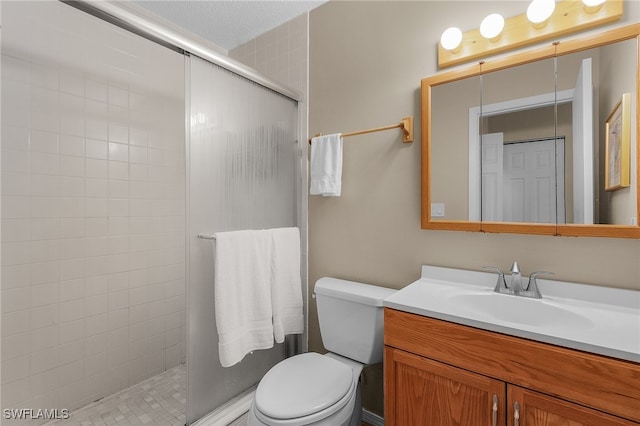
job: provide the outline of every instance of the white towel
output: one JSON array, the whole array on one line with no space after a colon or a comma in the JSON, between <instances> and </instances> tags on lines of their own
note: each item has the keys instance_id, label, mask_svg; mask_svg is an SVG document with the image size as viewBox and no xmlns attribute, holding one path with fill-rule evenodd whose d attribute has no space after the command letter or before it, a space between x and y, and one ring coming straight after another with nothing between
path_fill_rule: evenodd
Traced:
<instances>
[{"instance_id":1,"label":"white towel","mask_svg":"<svg viewBox=\"0 0 640 426\"><path fill-rule=\"evenodd\" d=\"M304 320L300 268L300 233L298 227L272 229L271 290L271 295L273 315L273 329L276 342L283 343L285 334L301 334L304 329Z\"/></svg>"},{"instance_id":2,"label":"white towel","mask_svg":"<svg viewBox=\"0 0 640 426\"><path fill-rule=\"evenodd\" d=\"M249 230L245 231L221 232L216 234L215 263L215 314L219 340L218 346L221 365L226 368L241 361L247 353L254 350L272 348L274 339L272 317L270 277L271 269L270 264L272 245L271 232Z\"/></svg>"},{"instance_id":3,"label":"white towel","mask_svg":"<svg viewBox=\"0 0 640 426\"><path fill-rule=\"evenodd\" d=\"M341 195L342 166L343 160L343 140L341 134L337 133L313 138L311 146L310 173L310 195L337 196Z\"/></svg>"}]
</instances>

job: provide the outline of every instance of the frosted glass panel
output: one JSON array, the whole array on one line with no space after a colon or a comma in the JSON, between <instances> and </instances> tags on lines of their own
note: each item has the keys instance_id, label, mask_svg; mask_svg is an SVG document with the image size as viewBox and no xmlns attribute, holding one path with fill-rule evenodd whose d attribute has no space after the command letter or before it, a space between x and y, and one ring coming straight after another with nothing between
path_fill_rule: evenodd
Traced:
<instances>
[{"instance_id":1,"label":"frosted glass panel","mask_svg":"<svg viewBox=\"0 0 640 426\"><path fill-rule=\"evenodd\" d=\"M284 357L283 345L277 345L272 349L248 354L241 363L229 368L220 367L217 348L218 338L215 325L213 261L214 241L195 238L197 234L211 234L219 231L297 226L296 194L299 171L297 167L297 103L210 63L193 57L190 61L190 117L188 218L189 269L188 324L189 328L187 422L191 423L256 384L268 369Z\"/></svg>"}]
</instances>

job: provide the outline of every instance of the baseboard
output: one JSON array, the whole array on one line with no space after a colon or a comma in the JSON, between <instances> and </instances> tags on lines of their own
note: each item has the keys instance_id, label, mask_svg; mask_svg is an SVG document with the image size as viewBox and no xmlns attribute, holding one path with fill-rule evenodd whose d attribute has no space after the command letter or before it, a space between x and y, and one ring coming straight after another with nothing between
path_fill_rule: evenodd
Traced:
<instances>
[{"instance_id":1,"label":"baseboard","mask_svg":"<svg viewBox=\"0 0 640 426\"><path fill-rule=\"evenodd\" d=\"M367 423L373 426L384 426L385 422L383 417L380 416L365 409L363 409L362 412L362 420Z\"/></svg>"}]
</instances>

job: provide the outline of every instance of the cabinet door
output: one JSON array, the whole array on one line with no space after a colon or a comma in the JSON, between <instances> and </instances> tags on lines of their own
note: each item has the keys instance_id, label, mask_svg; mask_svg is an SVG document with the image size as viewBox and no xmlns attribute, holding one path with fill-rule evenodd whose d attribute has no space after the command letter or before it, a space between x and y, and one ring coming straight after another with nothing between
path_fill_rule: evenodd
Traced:
<instances>
[{"instance_id":1,"label":"cabinet door","mask_svg":"<svg viewBox=\"0 0 640 426\"><path fill-rule=\"evenodd\" d=\"M638 424L579 405L529 390L515 386L509 385L508 390L509 411L508 416L510 426L637 426ZM516 403L518 408L516 411Z\"/></svg>"},{"instance_id":2,"label":"cabinet door","mask_svg":"<svg viewBox=\"0 0 640 426\"><path fill-rule=\"evenodd\" d=\"M505 426L505 408L506 386L503 382L399 350L388 347L385 350L385 418L387 426L468 426Z\"/></svg>"}]
</instances>

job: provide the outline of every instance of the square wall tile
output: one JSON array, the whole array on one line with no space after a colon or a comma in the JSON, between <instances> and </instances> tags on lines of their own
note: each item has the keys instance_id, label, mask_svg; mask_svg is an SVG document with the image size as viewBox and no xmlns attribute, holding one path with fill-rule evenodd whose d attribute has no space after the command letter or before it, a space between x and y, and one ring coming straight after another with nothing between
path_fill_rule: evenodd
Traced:
<instances>
[{"instance_id":1,"label":"square wall tile","mask_svg":"<svg viewBox=\"0 0 640 426\"><path fill-rule=\"evenodd\" d=\"M0 290L1 359L3 403L46 404L76 407L132 384L130 376L146 378L182 357L166 347L184 345L176 310L185 308L173 298L185 295L181 285L175 282L173 264L184 263L184 237L167 239L177 228L184 232L185 205L184 180L184 99L177 95L184 91L184 57L78 11L62 3L20 2L3 5L2 39L23 48L2 55L2 163L1 167L2 283ZM150 50L154 52L151 65L148 60Z\"/></svg>"}]
</instances>

